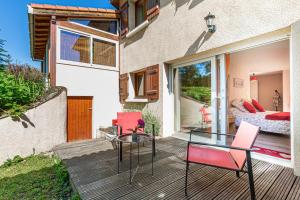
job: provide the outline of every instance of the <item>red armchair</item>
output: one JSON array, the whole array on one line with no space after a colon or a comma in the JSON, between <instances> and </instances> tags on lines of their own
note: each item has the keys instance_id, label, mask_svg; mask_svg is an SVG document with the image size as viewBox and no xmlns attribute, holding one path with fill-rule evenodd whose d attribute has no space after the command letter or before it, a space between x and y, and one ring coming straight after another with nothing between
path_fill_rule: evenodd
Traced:
<instances>
[{"instance_id":1,"label":"red armchair","mask_svg":"<svg viewBox=\"0 0 300 200\"><path fill-rule=\"evenodd\" d=\"M234 139L231 146L211 144L196 142L189 141L187 148L186 168L185 187L185 193L187 196L187 188L188 176L189 164L192 163L200 164L231 170L236 172L237 177L239 177L239 173L242 172L247 173L248 175L251 197L252 200L255 200L255 192L253 174L252 167L251 154L251 149L254 143L256 138L259 131L259 127L254 126L248 123L243 121L240 126L235 136L234 135L218 134L219 135L224 135L234 137ZM221 150L214 148L209 148L209 146L214 147L219 147L229 149L229 151ZM243 169L247 161L247 171ZM194 132L198 131L191 131L191 135ZM211 134L216 134L215 132Z\"/></svg>"},{"instance_id":2,"label":"red armchair","mask_svg":"<svg viewBox=\"0 0 300 200\"><path fill-rule=\"evenodd\" d=\"M118 136L121 135L128 134L132 134L133 130L137 127L139 118L140 119L142 119L142 113L140 112L118 112L117 115L117 119L114 119L113 121L113 125L117 126L117 132ZM153 153L155 157L155 127L153 123L152 125L152 135L153 139L152 144L154 149ZM120 161L122 161L122 144L120 141ZM144 128L138 128L137 133L144 133Z\"/></svg>"}]
</instances>

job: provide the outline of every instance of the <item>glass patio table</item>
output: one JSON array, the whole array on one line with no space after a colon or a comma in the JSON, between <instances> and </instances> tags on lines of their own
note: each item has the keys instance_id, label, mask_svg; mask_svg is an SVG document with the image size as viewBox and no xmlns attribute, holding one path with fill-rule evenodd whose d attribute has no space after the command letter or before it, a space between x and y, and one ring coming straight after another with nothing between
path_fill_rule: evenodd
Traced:
<instances>
[{"instance_id":1,"label":"glass patio table","mask_svg":"<svg viewBox=\"0 0 300 200\"><path fill-rule=\"evenodd\" d=\"M138 133L136 138L135 140L132 136L132 134L129 134L118 136L116 140L118 145L117 144L118 159L117 169L119 175L120 171L120 143L129 144L130 148L129 165L130 168L129 173L129 182L131 185L133 177L132 174L132 147L135 143L136 144L138 148L137 147L138 152L137 153L137 158L138 162L137 169L139 166L139 156L140 152L139 150L139 146L141 143L144 144L144 142L148 142L153 140L153 137L147 134L142 133ZM152 144L151 153L151 161L152 177L153 175L153 167L154 153L154 149Z\"/></svg>"}]
</instances>

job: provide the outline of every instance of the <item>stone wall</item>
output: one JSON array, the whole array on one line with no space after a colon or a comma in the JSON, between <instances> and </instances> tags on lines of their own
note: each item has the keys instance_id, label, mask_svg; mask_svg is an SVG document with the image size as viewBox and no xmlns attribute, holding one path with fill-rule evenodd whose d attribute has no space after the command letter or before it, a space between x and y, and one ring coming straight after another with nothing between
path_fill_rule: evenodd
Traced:
<instances>
[{"instance_id":1,"label":"stone wall","mask_svg":"<svg viewBox=\"0 0 300 200\"><path fill-rule=\"evenodd\" d=\"M0 165L9 158L12 158L17 155L24 157L36 153L51 151L54 146L66 142L67 134L66 130L67 120L67 107L66 103L67 99L66 93L66 89L60 89L57 95L45 102L27 111L24 115L17 119L12 119L11 117L7 117L0 119L0 139L1 143L0 148Z\"/></svg>"}]
</instances>

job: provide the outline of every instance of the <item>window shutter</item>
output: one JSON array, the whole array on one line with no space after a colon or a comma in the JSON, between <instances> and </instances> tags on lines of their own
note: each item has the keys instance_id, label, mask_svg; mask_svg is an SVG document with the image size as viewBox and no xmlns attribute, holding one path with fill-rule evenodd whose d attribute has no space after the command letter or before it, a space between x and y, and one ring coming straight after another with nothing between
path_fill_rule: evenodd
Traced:
<instances>
[{"instance_id":1,"label":"window shutter","mask_svg":"<svg viewBox=\"0 0 300 200\"><path fill-rule=\"evenodd\" d=\"M159 99L159 65L157 64L158 65L151 66L146 69L146 95L149 101L155 101Z\"/></svg>"},{"instance_id":2,"label":"window shutter","mask_svg":"<svg viewBox=\"0 0 300 200\"><path fill-rule=\"evenodd\" d=\"M128 90L128 82L129 78L127 73L125 74L120 75L119 80L119 88L120 102L123 103L124 103L126 99L127 99L129 95Z\"/></svg>"},{"instance_id":3,"label":"window shutter","mask_svg":"<svg viewBox=\"0 0 300 200\"><path fill-rule=\"evenodd\" d=\"M128 32L129 28L128 30L128 12L129 6L128 2L125 2L120 8L121 25L121 31L120 33L121 37L125 36Z\"/></svg>"},{"instance_id":4,"label":"window shutter","mask_svg":"<svg viewBox=\"0 0 300 200\"><path fill-rule=\"evenodd\" d=\"M158 0L147 0L147 6L146 4L147 8L146 6L147 10L147 19L150 20L152 19L159 14L160 1Z\"/></svg>"}]
</instances>

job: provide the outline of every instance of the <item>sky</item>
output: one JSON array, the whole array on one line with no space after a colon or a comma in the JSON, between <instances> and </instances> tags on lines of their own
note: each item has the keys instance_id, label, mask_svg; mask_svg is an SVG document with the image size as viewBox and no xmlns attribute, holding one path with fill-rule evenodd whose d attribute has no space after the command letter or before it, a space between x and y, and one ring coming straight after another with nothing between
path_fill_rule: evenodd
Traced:
<instances>
[{"instance_id":1,"label":"sky","mask_svg":"<svg viewBox=\"0 0 300 200\"><path fill-rule=\"evenodd\" d=\"M12 57L14 62L21 64L28 64L35 67L40 67L40 62L36 62L32 61L30 54L30 50L29 31L28 24L27 5L31 3L46 4L60 5L71 6L92 7L99 8L107 8L114 9L112 5L110 5L109 0L0 0L1 5L0 10L0 38L6 40L5 48Z\"/></svg>"}]
</instances>

